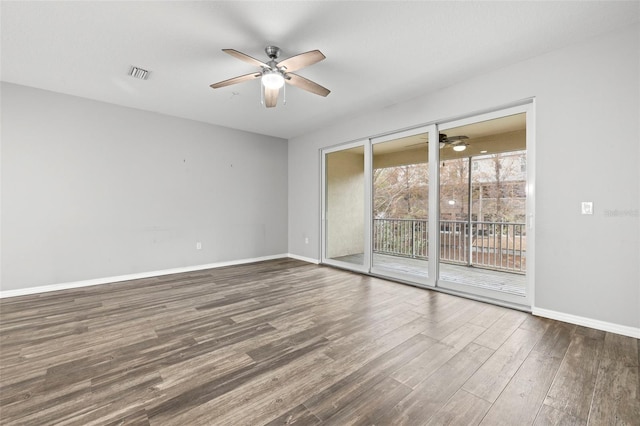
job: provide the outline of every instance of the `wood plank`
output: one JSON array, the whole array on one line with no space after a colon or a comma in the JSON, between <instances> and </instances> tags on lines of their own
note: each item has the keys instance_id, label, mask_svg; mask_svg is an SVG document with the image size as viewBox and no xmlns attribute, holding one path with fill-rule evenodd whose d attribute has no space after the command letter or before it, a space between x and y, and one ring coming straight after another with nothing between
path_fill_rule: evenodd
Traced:
<instances>
[{"instance_id":1,"label":"wood plank","mask_svg":"<svg viewBox=\"0 0 640 426\"><path fill-rule=\"evenodd\" d=\"M576 327L573 325L557 321L552 321L548 323L548 327L545 333L533 349L533 351L548 356L562 359L565 355L570 343L574 331Z\"/></svg>"},{"instance_id":2,"label":"wood plank","mask_svg":"<svg viewBox=\"0 0 640 426\"><path fill-rule=\"evenodd\" d=\"M492 403L495 401L516 372L520 367L542 335L541 330L532 331L519 328L515 330L511 336L507 339L503 345L498 348L488 361L481 366L478 370L463 386L464 390L488 401Z\"/></svg>"},{"instance_id":3,"label":"wood plank","mask_svg":"<svg viewBox=\"0 0 640 426\"><path fill-rule=\"evenodd\" d=\"M238 376L243 381L234 383L223 393L218 393L213 388L213 397L186 410L181 405L156 417L153 411L148 412L151 421L160 424L214 424L218 426L236 426L240 418L244 424L264 424L290 411L292 407L299 406L314 389L325 387L336 380L337 372L331 372L332 360L320 354L320 347L286 363L274 363L270 361L264 365L257 365L255 369L248 372L250 380L243 380Z\"/></svg>"},{"instance_id":4,"label":"wood plank","mask_svg":"<svg viewBox=\"0 0 640 426\"><path fill-rule=\"evenodd\" d=\"M285 413L269 422L264 426L286 426L290 425L301 426L309 426L316 425L321 423L320 419L313 415L307 408L302 405L298 405Z\"/></svg>"},{"instance_id":5,"label":"wood plank","mask_svg":"<svg viewBox=\"0 0 640 426\"><path fill-rule=\"evenodd\" d=\"M475 317L484 310L484 304L477 302L472 303L465 303L458 306L454 304L447 306L447 309L437 311L432 313L430 317L431 320L423 333L427 336L440 340L452 333Z\"/></svg>"},{"instance_id":6,"label":"wood plank","mask_svg":"<svg viewBox=\"0 0 640 426\"><path fill-rule=\"evenodd\" d=\"M243 404L252 399L249 394L238 398L238 394L247 393L247 390L269 396L271 394L260 391L265 382L256 383L261 378L271 385L270 379L265 379L268 375L285 366L290 366L287 374L301 374L314 366L321 368L332 360L325 357L322 362L313 352L321 348L324 342L320 341L314 341L278 357L273 357L264 362L245 367L241 367L215 379L199 385L176 389L174 393L160 399L148 408L148 416L152 423L165 424L169 423L178 424L192 424L196 422L224 424L234 424L233 418L223 423L222 416L228 416L229 412L238 408L238 404ZM259 414L259 412L251 412L247 414Z\"/></svg>"},{"instance_id":7,"label":"wood plank","mask_svg":"<svg viewBox=\"0 0 640 426\"><path fill-rule=\"evenodd\" d=\"M503 315L495 322L483 333L475 339L474 343L482 345L495 350L499 348L523 322L527 317L528 315L522 312L511 310Z\"/></svg>"},{"instance_id":8,"label":"wood plank","mask_svg":"<svg viewBox=\"0 0 640 426\"><path fill-rule=\"evenodd\" d=\"M565 412L553 408L545 404L543 404L538 414L534 423L534 426L586 426L588 421L572 416Z\"/></svg>"},{"instance_id":9,"label":"wood plank","mask_svg":"<svg viewBox=\"0 0 640 426\"><path fill-rule=\"evenodd\" d=\"M478 424L485 415L491 406L491 403L461 389L447 402L447 404L439 410L426 424L427 426L432 425L447 425L451 424L464 425L471 425Z\"/></svg>"},{"instance_id":10,"label":"wood plank","mask_svg":"<svg viewBox=\"0 0 640 426\"><path fill-rule=\"evenodd\" d=\"M603 340L592 339L577 333L573 335L565 356L546 398L544 404L583 420L588 420L592 397L597 375L598 367L603 346Z\"/></svg>"},{"instance_id":11,"label":"wood plank","mask_svg":"<svg viewBox=\"0 0 640 426\"><path fill-rule=\"evenodd\" d=\"M480 326L484 328L488 328L505 314L511 310L498 306L491 305L487 305L483 311L475 317L469 321L472 324Z\"/></svg>"},{"instance_id":12,"label":"wood plank","mask_svg":"<svg viewBox=\"0 0 640 426\"><path fill-rule=\"evenodd\" d=\"M576 334L581 335L588 338L598 340L604 340L606 333L605 331L599 330L594 329L582 326L576 326L575 333Z\"/></svg>"},{"instance_id":13,"label":"wood plank","mask_svg":"<svg viewBox=\"0 0 640 426\"><path fill-rule=\"evenodd\" d=\"M535 420L541 405L549 389L561 362L562 358L551 357L546 354L534 351L527 358L492 406L482 421L481 425L516 424L532 424Z\"/></svg>"},{"instance_id":14,"label":"wood plank","mask_svg":"<svg viewBox=\"0 0 640 426\"><path fill-rule=\"evenodd\" d=\"M415 336L423 331L425 326L425 321L424 317L419 317L413 320L407 322L407 318L402 315L398 315L379 328L380 334L372 334L370 330L365 330L341 338L331 342L329 346L325 349L325 354L335 360L355 366L361 366ZM433 339L429 341L436 342Z\"/></svg>"},{"instance_id":15,"label":"wood plank","mask_svg":"<svg viewBox=\"0 0 640 426\"><path fill-rule=\"evenodd\" d=\"M633 338L612 333L606 333L604 341L603 358L619 361L628 366L639 366L638 352L639 350L638 339Z\"/></svg>"},{"instance_id":16,"label":"wood plank","mask_svg":"<svg viewBox=\"0 0 640 426\"><path fill-rule=\"evenodd\" d=\"M415 389L379 420L378 424L389 424L410 426L424 423L436 412L445 405L450 398L458 391L467 379L473 375L484 362L492 355L493 351L485 347L470 343L419 385Z\"/></svg>"},{"instance_id":17,"label":"wood plank","mask_svg":"<svg viewBox=\"0 0 640 426\"><path fill-rule=\"evenodd\" d=\"M354 400L360 395L398 369L422 353L430 346L434 344L434 340L425 336L418 334L392 349L369 362L306 400L304 404L312 413L322 420L328 419Z\"/></svg>"},{"instance_id":18,"label":"wood plank","mask_svg":"<svg viewBox=\"0 0 640 426\"><path fill-rule=\"evenodd\" d=\"M437 341L433 345L426 349L423 353L411 360L390 375L399 382L413 388L428 377L435 371L460 351L456 348L443 344Z\"/></svg>"},{"instance_id":19,"label":"wood plank","mask_svg":"<svg viewBox=\"0 0 640 426\"><path fill-rule=\"evenodd\" d=\"M410 388L389 377L387 377L374 385L356 397L325 421L323 424L328 425L342 426L351 425L360 425L364 426L375 424L380 417L385 414L410 392Z\"/></svg>"},{"instance_id":20,"label":"wood plank","mask_svg":"<svg viewBox=\"0 0 640 426\"><path fill-rule=\"evenodd\" d=\"M604 357L599 364L593 399L589 416L589 425L629 425L640 424L640 396L638 392L638 385L640 378L638 366L628 366L628 353L623 353L617 361Z\"/></svg>"},{"instance_id":21,"label":"wood plank","mask_svg":"<svg viewBox=\"0 0 640 426\"><path fill-rule=\"evenodd\" d=\"M453 332L439 341L443 344L459 350L465 347L480 335L486 331L486 328L475 324L475 323L470 322L463 325Z\"/></svg>"}]
</instances>

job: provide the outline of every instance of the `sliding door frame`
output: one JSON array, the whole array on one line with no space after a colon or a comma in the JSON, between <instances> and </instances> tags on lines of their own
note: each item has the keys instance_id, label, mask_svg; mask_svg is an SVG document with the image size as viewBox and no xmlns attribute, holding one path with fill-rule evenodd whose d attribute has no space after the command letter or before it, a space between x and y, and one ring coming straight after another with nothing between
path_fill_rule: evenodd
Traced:
<instances>
[{"instance_id":1,"label":"sliding door frame","mask_svg":"<svg viewBox=\"0 0 640 426\"><path fill-rule=\"evenodd\" d=\"M433 122L399 131L326 148L320 150L321 158L321 263L366 274L388 278L401 282L517 309L528 311L535 305L535 131L535 98L529 98L498 107L452 118ZM439 135L441 131L461 126L526 112L527 190L526 194L527 260L525 297L483 289L462 284L443 281L439 279L440 248L440 172L439 168L440 160ZM373 145L418 133L428 133L428 141L439 141L428 144L429 182L429 246L428 279L416 280L415 276L378 271L372 264L373 248L373 184L372 180L373 160L372 152ZM332 153L360 146L364 147L364 248L363 265L327 258L327 194L326 155Z\"/></svg>"},{"instance_id":2,"label":"sliding door frame","mask_svg":"<svg viewBox=\"0 0 640 426\"><path fill-rule=\"evenodd\" d=\"M429 202L429 209L428 230L429 240L429 255L427 263L427 267L428 277L424 278L413 275L387 269L376 268L372 258L370 272L373 275L409 283L413 285L430 288L434 288L436 284L436 266L432 254L431 247L435 247L432 241L434 225L431 218L433 203ZM369 166L371 171L371 176L373 176L373 152L375 145L423 133L428 133L428 142L438 140L435 124L431 124L377 137L371 139L371 145L372 153ZM373 241L373 196L370 203L369 227L371 231L370 237L370 241ZM428 143L428 154L429 168L431 168L431 151L433 145L438 146L438 143ZM372 195L373 195L373 180L368 183ZM429 191L431 192L433 187L430 178L429 185ZM373 255L373 246L370 251L372 257Z\"/></svg>"}]
</instances>

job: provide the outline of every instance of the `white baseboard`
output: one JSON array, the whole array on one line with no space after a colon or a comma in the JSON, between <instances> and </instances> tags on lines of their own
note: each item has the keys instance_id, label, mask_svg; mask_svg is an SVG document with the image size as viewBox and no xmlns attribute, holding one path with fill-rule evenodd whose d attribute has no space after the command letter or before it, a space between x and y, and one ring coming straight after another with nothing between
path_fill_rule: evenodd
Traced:
<instances>
[{"instance_id":1,"label":"white baseboard","mask_svg":"<svg viewBox=\"0 0 640 426\"><path fill-rule=\"evenodd\" d=\"M537 308L532 308L532 314L538 316L548 318L591 328L604 331L640 339L640 328L621 325L617 324L593 319L559 312L545 309Z\"/></svg>"},{"instance_id":2,"label":"white baseboard","mask_svg":"<svg viewBox=\"0 0 640 426\"><path fill-rule=\"evenodd\" d=\"M54 291L71 289L103 284L126 281L145 278L210 269L256 262L291 257L287 254L279 254L267 256L214 263L147 272L94 279L65 283L11 290L0 291L0 298L6 298L47 292Z\"/></svg>"},{"instance_id":3,"label":"white baseboard","mask_svg":"<svg viewBox=\"0 0 640 426\"><path fill-rule=\"evenodd\" d=\"M310 263L315 264L317 264L316 265L320 263L319 260L311 258L301 256L289 253L287 256L293 259L294 259Z\"/></svg>"}]
</instances>

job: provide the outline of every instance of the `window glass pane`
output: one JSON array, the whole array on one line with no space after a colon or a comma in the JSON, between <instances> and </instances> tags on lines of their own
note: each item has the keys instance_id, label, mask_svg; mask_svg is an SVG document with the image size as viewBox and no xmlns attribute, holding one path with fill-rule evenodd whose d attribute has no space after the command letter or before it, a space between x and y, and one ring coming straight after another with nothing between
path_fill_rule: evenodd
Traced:
<instances>
[{"instance_id":1,"label":"window glass pane","mask_svg":"<svg viewBox=\"0 0 640 426\"><path fill-rule=\"evenodd\" d=\"M364 231L365 188L364 175L364 146L353 148L326 154L326 257L332 259L360 265L364 265Z\"/></svg>"},{"instance_id":2,"label":"window glass pane","mask_svg":"<svg viewBox=\"0 0 640 426\"><path fill-rule=\"evenodd\" d=\"M526 163L526 114L522 113L445 130L440 136L441 145L439 170L440 186L440 238L439 279L444 282L463 284L473 293L473 287L521 296L526 294L526 186L527 182Z\"/></svg>"},{"instance_id":3,"label":"window glass pane","mask_svg":"<svg viewBox=\"0 0 640 426\"><path fill-rule=\"evenodd\" d=\"M428 133L422 133L373 145L373 220L372 245L373 249L372 266L380 272L423 277L428 277L428 223L429 199L428 146Z\"/></svg>"}]
</instances>

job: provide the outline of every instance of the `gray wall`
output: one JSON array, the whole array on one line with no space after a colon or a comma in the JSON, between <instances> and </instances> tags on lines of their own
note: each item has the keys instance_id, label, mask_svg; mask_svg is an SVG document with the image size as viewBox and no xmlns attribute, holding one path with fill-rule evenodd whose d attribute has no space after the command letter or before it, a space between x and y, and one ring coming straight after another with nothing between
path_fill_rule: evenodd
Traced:
<instances>
[{"instance_id":1,"label":"gray wall","mask_svg":"<svg viewBox=\"0 0 640 426\"><path fill-rule=\"evenodd\" d=\"M284 140L25 87L2 83L1 171L2 217L2 259L1 290L9 290L55 284L287 253L287 144ZM202 250L196 250L196 241L202 242Z\"/></svg>"},{"instance_id":2,"label":"gray wall","mask_svg":"<svg viewBox=\"0 0 640 426\"><path fill-rule=\"evenodd\" d=\"M531 97L536 97L536 222L535 307L631 327L640 327L640 166L640 68L640 26L634 25L610 34L508 67L422 97L355 118L289 141L289 253L319 260L319 241L314 237L307 246L302 237L319 235L319 149L341 143L420 124L471 113ZM594 216L580 215L580 201L594 201Z\"/></svg>"}]
</instances>

